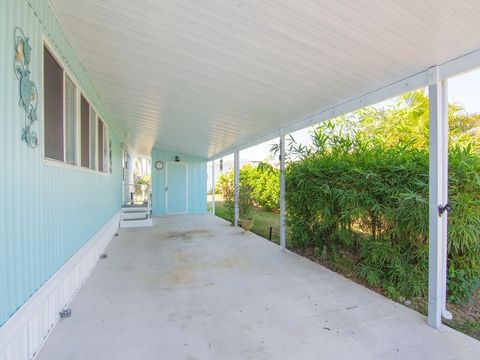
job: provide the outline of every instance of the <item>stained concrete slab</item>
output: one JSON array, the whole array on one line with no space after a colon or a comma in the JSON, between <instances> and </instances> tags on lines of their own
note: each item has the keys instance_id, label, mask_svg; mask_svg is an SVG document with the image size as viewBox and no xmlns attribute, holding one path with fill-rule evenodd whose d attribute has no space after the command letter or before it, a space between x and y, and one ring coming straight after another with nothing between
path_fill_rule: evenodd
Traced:
<instances>
[{"instance_id":1,"label":"stained concrete slab","mask_svg":"<svg viewBox=\"0 0 480 360\"><path fill-rule=\"evenodd\" d=\"M278 246L253 234L247 234L210 215L173 216L154 219L154 228L121 229L119 236L114 238L107 250L108 258L100 262L71 305L72 316L58 324L38 356L38 360L113 359L169 359L382 359L480 359L480 342L446 327L437 331L427 326L423 316L408 308L387 299L317 264L290 252L280 250Z\"/></svg>"}]
</instances>

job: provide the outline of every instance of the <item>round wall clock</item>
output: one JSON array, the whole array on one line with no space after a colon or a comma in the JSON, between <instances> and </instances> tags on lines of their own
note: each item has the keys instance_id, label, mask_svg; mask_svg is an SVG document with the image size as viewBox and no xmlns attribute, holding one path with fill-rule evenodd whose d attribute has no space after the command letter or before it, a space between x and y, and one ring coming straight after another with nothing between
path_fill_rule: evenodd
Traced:
<instances>
[{"instance_id":1,"label":"round wall clock","mask_svg":"<svg viewBox=\"0 0 480 360\"><path fill-rule=\"evenodd\" d=\"M161 160L155 162L155 168L158 170L162 170L164 166L164 165L163 161L159 161Z\"/></svg>"}]
</instances>

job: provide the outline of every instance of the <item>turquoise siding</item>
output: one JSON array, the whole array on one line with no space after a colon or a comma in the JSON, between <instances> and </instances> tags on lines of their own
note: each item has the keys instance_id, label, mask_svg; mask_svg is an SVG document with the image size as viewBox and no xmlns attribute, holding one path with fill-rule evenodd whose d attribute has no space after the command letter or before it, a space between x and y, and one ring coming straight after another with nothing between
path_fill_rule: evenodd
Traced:
<instances>
[{"instance_id":1,"label":"turquoise siding","mask_svg":"<svg viewBox=\"0 0 480 360\"><path fill-rule=\"evenodd\" d=\"M112 118L102 102L52 13L46 0L0 0L0 226L0 326L118 211L121 204L121 141L112 127ZM42 123L43 85L41 81L42 67L42 34L46 37L54 46L72 72L78 85L87 95L106 123L110 125L109 134L112 140L113 158L113 173L106 175L91 171L45 165L43 161L43 142ZM14 73L14 56L13 35L15 26L22 27L32 44L31 78L39 88L39 120L32 126L39 136L40 143L37 149L28 148L21 140L21 132L24 122L23 110L18 106L19 85Z\"/></svg>"},{"instance_id":2,"label":"turquoise siding","mask_svg":"<svg viewBox=\"0 0 480 360\"><path fill-rule=\"evenodd\" d=\"M188 163L188 214L197 214L207 212L207 161L206 159L165 151L158 149L153 149L152 154L152 198L153 214L158 216L166 214L165 203L165 189L166 163L174 161L176 154L180 157L181 162ZM157 170L154 165L157 160L162 160L165 164L164 170Z\"/></svg>"},{"instance_id":3,"label":"turquoise siding","mask_svg":"<svg viewBox=\"0 0 480 360\"><path fill-rule=\"evenodd\" d=\"M180 162L166 163L166 172L167 180L166 185L168 188L167 194L166 211L170 213L187 213L187 202L188 196L187 191L188 183L187 185L188 164Z\"/></svg>"}]
</instances>

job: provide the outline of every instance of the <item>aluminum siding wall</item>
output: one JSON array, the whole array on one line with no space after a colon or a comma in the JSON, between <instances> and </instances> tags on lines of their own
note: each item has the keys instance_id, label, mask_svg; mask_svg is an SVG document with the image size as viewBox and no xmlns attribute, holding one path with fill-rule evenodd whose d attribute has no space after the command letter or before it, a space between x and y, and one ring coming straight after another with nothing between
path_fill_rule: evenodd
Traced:
<instances>
[{"instance_id":1,"label":"aluminum siding wall","mask_svg":"<svg viewBox=\"0 0 480 360\"><path fill-rule=\"evenodd\" d=\"M199 214L207 212L207 163L206 159L175 153L154 148L152 152L152 209L154 215L165 215L165 185L166 163L174 161L176 155L180 156L180 161L188 163L188 214ZM163 161L165 165L164 170L157 170L154 163L159 160Z\"/></svg>"},{"instance_id":2,"label":"aluminum siding wall","mask_svg":"<svg viewBox=\"0 0 480 360\"><path fill-rule=\"evenodd\" d=\"M0 5L0 224L0 326L45 282L117 212L121 203L121 142L112 127L111 117L99 97L75 53L57 22L46 0L1 0ZM84 170L47 165L43 164L43 137L42 128L43 116L42 51L42 34L52 43L73 75L77 84L88 96L110 128L109 134L112 141L113 159L113 173L106 175ZM19 25L29 38L32 47L31 78L37 85L39 92L38 120L33 126L39 137L40 145L35 149L28 148L21 138L21 133L24 122L24 112L19 106L19 84L14 73L14 28Z\"/></svg>"}]
</instances>

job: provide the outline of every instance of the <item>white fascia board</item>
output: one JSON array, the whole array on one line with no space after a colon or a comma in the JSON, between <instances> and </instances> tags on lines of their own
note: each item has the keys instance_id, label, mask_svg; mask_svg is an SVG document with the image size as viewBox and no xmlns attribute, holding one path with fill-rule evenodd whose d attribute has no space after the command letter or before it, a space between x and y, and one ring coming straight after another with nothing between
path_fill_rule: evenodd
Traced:
<instances>
[{"instance_id":1,"label":"white fascia board","mask_svg":"<svg viewBox=\"0 0 480 360\"><path fill-rule=\"evenodd\" d=\"M294 121L284 127L284 133L288 134L305 128L351 112L383 101L402 94L406 92L415 90L427 86L428 82L428 70L425 71L365 94L357 98L345 102L311 115ZM230 154L237 150L245 149L262 143L280 136L280 128L262 135L250 141L246 142L227 148L226 150L212 156L207 160L211 161Z\"/></svg>"},{"instance_id":2,"label":"white fascia board","mask_svg":"<svg viewBox=\"0 0 480 360\"><path fill-rule=\"evenodd\" d=\"M428 86L431 82L429 78L431 72L430 68L409 77L370 92L358 97L306 117L298 119L283 127L286 134L308 127L351 112L386 100L402 94L406 92L416 90L420 88ZM473 70L480 67L480 49L438 65L437 70L438 72L436 81L442 81L454 76ZM231 154L236 150L241 150L262 143L280 136L280 128L256 137L252 140L234 145L210 157L209 161Z\"/></svg>"},{"instance_id":3,"label":"white fascia board","mask_svg":"<svg viewBox=\"0 0 480 360\"><path fill-rule=\"evenodd\" d=\"M439 77L438 81L444 81L451 77L459 75L463 73L468 72L480 67L480 49L451 60L438 66Z\"/></svg>"}]
</instances>

